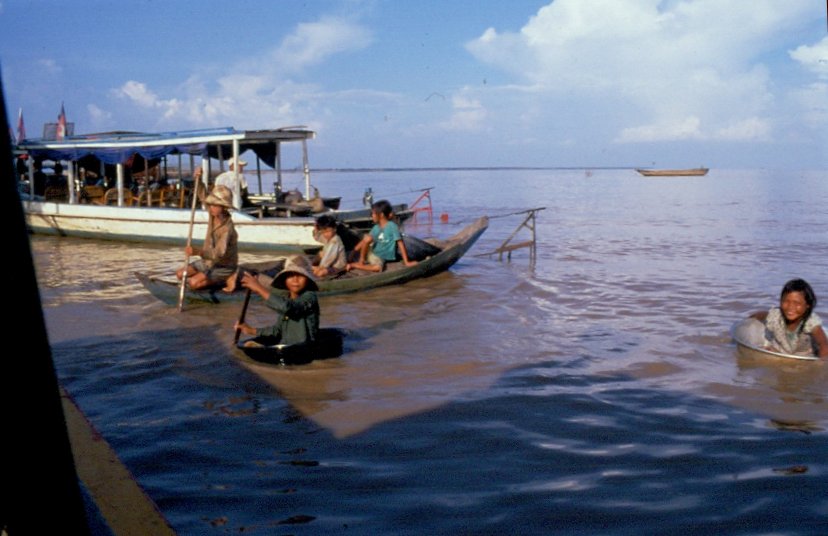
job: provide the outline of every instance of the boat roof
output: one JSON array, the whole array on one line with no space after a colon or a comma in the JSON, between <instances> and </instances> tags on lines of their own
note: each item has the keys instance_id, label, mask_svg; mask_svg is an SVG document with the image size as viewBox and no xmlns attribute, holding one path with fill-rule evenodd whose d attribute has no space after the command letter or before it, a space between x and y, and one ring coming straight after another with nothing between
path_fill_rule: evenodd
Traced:
<instances>
[{"instance_id":1,"label":"boat roof","mask_svg":"<svg viewBox=\"0 0 828 536\"><path fill-rule=\"evenodd\" d=\"M237 130L232 127L155 133L121 131L68 136L64 140L25 139L15 147L16 154L29 154L35 158L51 160L76 160L91 155L109 164L125 163L136 153L147 159L158 158L172 154L208 155L212 158L232 158L232 144L238 140L241 153L251 149L268 164L274 163L278 144L285 142L297 142L315 138L315 132L301 126L264 130Z\"/></svg>"}]
</instances>

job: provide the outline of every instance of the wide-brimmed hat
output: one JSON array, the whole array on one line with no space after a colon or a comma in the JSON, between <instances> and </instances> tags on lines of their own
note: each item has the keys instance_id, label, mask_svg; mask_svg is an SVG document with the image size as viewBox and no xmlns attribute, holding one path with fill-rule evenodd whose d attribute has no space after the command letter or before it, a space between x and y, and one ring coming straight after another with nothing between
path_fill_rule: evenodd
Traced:
<instances>
[{"instance_id":1,"label":"wide-brimmed hat","mask_svg":"<svg viewBox=\"0 0 828 536\"><path fill-rule=\"evenodd\" d=\"M288 275L292 273L303 275L308 279L307 289L315 291L319 289L315 281L310 263L306 257L302 255L298 255L293 257L288 258L285 263L284 268L277 274L272 283L273 288L286 289L285 281Z\"/></svg>"},{"instance_id":2,"label":"wide-brimmed hat","mask_svg":"<svg viewBox=\"0 0 828 536\"><path fill-rule=\"evenodd\" d=\"M211 193L204 200L205 204L222 206L229 209L233 207L232 201L234 196L228 187L221 185L215 185Z\"/></svg>"},{"instance_id":3,"label":"wide-brimmed hat","mask_svg":"<svg viewBox=\"0 0 828 536\"><path fill-rule=\"evenodd\" d=\"M230 158L228 162L228 166L231 166L238 163L237 167L247 166L247 162L243 160L239 159Z\"/></svg>"}]
</instances>

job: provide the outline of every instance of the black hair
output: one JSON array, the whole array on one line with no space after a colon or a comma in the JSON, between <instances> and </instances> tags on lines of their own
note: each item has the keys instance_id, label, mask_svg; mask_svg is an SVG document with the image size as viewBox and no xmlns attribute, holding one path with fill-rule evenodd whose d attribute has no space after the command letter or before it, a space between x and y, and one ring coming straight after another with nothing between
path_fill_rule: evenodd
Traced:
<instances>
[{"instance_id":1,"label":"black hair","mask_svg":"<svg viewBox=\"0 0 828 536\"><path fill-rule=\"evenodd\" d=\"M803 330L806 322L817 305L817 298L811 286L803 279L797 278L789 281L784 285L780 295L780 302L788 294L792 292L801 292L803 295L808 306L808 309L804 315L800 328L800 332Z\"/></svg>"},{"instance_id":2,"label":"black hair","mask_svg":"<svg viewBox=\"0 0 828 536\"><path fill-rule=\"evenodd\" d=\"M372 204L372 211L379 214L380 213L384 214L386 218L390 218L392 211L392 207L389 201L385 200L380 200Z\"/></svg>"},{"instance_id":3,"label":"black hair","mask_svg":"<svg viewBox=\"0 0 828 536\"><path fill-rule=\"evenodd\" d=\"M338 221L332 216L328 214L324 214L319 216L316 220L316 226L321 229L337 229L338 225Z\"/></svg>"}]
</instances>

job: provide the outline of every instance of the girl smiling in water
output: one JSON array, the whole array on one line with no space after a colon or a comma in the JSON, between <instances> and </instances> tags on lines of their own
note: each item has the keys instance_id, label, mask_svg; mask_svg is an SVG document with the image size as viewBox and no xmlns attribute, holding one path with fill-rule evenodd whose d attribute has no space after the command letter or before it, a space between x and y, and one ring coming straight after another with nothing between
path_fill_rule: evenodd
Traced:
<instances>
[{"instance_id":1,"label":"girl smiling in water","mask_svg":"<svg viewBox=\"0 0 828 536\"><path fill-rule=\"evenodd\" d=\"M828 357L828 341L820 317L813 311L817 303L817 299L811 286L803 279L792 279L785 284L780 295L780 305L769 310L755 313L751 316L765 323L765 346L772 350L794 355Z\"/></svg>"}]
</instances>

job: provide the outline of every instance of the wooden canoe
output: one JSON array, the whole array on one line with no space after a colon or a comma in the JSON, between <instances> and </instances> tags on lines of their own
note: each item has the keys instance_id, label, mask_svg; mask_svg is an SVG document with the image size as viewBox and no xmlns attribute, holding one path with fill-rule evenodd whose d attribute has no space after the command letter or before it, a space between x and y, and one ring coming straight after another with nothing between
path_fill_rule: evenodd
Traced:
<instances>
[{"instance_id":1,"label":"wooden canoe","mask_svg":"<svg viewBox=\"0 0 828 536\"><path fill-rule=\"evenodd\" d=\"M425 278L446 271L464 255L488 227L488 218L484 216L478 219L447 240L429 239L421 241L433 249L434 253L419 261L415 266L407 267L401 262L387 263L385 271L377 273L362 272L355 270L335 277L317 280L320 295L332 295L356 292L386 286L402 284L412 280ZM170 305L178 305L180 282L143 274L136 271L135 275L145 288L157 298ZM236 302L244 299L244 290L238 290L232 293L226 293L219 289L208 289L193 291L187 289L184 300L188 303L220 303L229 301Z\"/></svg>"},{"instance_id":2,"label":"wooden canoe","mask_svg":"<svg viewBox=\"0 0 828 536\"><path fill-rule=\"evenodd\" d=\"M739 347L766 355L785 358L803 360L814 361L819 359L819 357L790 354L774 351L764 347L765 338L764 335L764 323L754 318L750 317L735 324L732 329L732 337Z\"/></svg>"},{"instance_id":3,"label":"wooden canoe","mask_svg":"<svg viewBox=\"0 0 828 536\"><path fill-rule=\"evenodd\" d=\"M343 355L343 339L345 334L342 330L335 328L321 328L318 333L317 339L306 343L287 345L278 343L267 337L254 337L239 342L236 347L252 360L261 363L277 365L297 365L309 363L314 360L334 358Z\"/></svg>"},{"instance_id":4,"label":"wooden canoe","mask_svg":"<svg viewBox=\"0 0 828 536\"><path fill-rule=\"evenodd\" d=\"M665 177L688 176L703 176L707 174L709 170L708 168L693 168L691 169L636 169L637 172L644 176L651 177Z\"/></svg>"}]
</instances>

